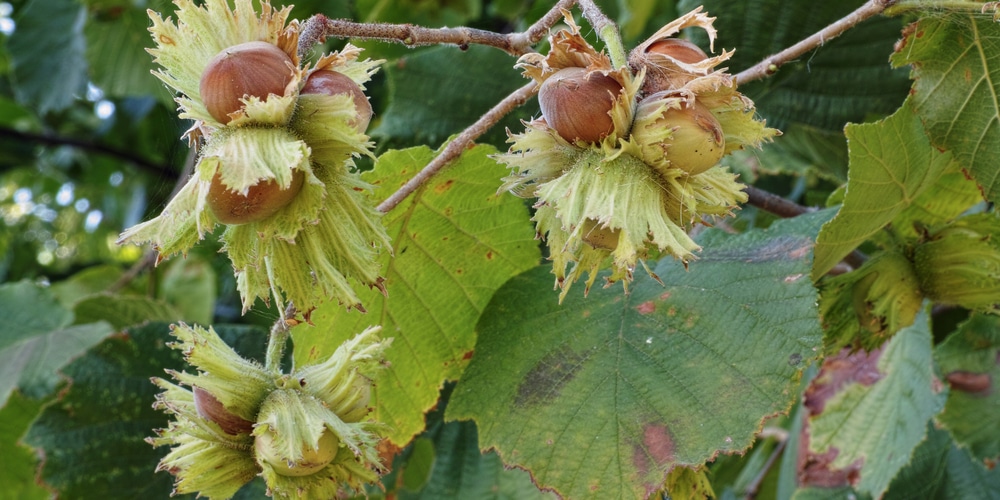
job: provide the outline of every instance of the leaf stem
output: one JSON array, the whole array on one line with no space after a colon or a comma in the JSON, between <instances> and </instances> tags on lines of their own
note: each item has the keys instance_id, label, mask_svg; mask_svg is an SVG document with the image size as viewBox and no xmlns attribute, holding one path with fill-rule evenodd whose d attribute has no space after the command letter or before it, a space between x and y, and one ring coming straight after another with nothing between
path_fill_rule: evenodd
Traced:
<instances>
[{"instance_id":1,"label":"leaf stem","mask_svg":"<svg viewBox=\"0 0 1000 500\"><path fill-rule=\"evenodd\" d=\"M474 141L514 109L525 103L535 92L536 84L531 82L516 90L501 101L447 144L441 152L419 172L398 190L376 207L379 212L386 213L390 211L452 161L461 155L463 151L473 145Z\"/></svg>"},{"instance_id":2,"label":"leaf stem","mask_svg":"<svg viewBox=\"0 0 1000 500\"><path fill-rule=\"evenodd\" d=\"M735 81L739 85L775 74L781 66L830 41L861 22L879 14L895 4L898 0L869 0L859 8L810 36L778 53L768 57L757 64L735 75Z\"/></svg>"},{"instance_id":3,"label":"leaf stem","mask_svg":"<svg viewBox=\"0 0 1000 500\"><path fill-rule=\"evenodd\" d=\"M616 68L624 67L627 63L627 55L617 25L603 13L593 0L579 0L579 4L584 16L596 30L608 49L612 64Z\"/></svg>"}]
</instances>

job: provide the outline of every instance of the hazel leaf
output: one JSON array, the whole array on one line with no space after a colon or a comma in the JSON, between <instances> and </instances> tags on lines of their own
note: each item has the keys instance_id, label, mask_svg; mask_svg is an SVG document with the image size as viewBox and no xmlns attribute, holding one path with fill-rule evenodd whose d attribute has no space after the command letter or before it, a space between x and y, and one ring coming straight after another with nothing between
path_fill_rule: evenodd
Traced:
<instances>
[{"instance_id":1,"label":"hazel leaf","mask_svg":"<svg viewBox=\"0 0 1000 500\"><path fill-rule=\"evenodd\" d=\"M525 204L513 196L496 193L505 170L488 156L497 152L490 146L476 146L382 218L394 245L394 254L380 254L388 297L375 290L358 290L358 296L369 312L361 315L333 305L320 305L310 317L316 328L301 326L293 330L296 366L304 366L329 356L343 341L373 324L382 325L382 337L395 339L384 355L389 367L379 375L373 395L374 418L393 428L387 436L394 444L405 444L424 427L424 413L436 404L442 383L459 378L475 346L475 322L494 291L512 276L538 264L540 256ZM364 179L376 186L375 196L384 199L434 157L434 152L425 147L388 152L379 158L374 171L364 174Z\"/></svg>"},{"instance_id":2,"label":"hazel leaf","mask_svg":"<svg viewBox=\"0 0 1000 500\"><path fill-rule=\"evenodd\" d=\"M882 498L886 500L908 500L916 498L931 499L947 499L974 498L994 500L1000 499L1000 470L986 466L972 459L967 450L962 448L949 437L948 432L930 424L927 431L929 436L914 451L910 462L891 483L887 492Z\"/></svg>"},{"instance_id":3,"label":"hazel leaf","mask_svg":"<svg viewBox=\"0 0 1000 500\"><path fill-rule=\"evenodd\" d=\"M447 419L474 420L480 430L480 449L496 449L507 465L529 469L536 483L568 498L644 498L662 488L671 467L700 465L719 453L738 453L749 448L763 420L791 408L801 371L819 347L821 332L815 307L816 293L808 277L813 237L831 212L826 210L735 236L712 230L698 239L705 249L687 271L673 259L663 259L654 270L665 286L646 276L637 276L627 296L615 287L591 291L587 298L571 293L560 307L549 289L549 266L540 266L509 281L499 290L479 321L475 356L455 389L446 414Z\"/></svg>"},{"instance_id":4,"label":"hazel leaf","mask_svg":"<svg viewBox=\"0 0 1000 500\"><path fill-rule=\"evenodd\" d=\"M25 398L18 393L14 393L0 410L0 456L4 456L4 467L0 468L0 484L3 484L3 493L6 498L22 500L43 500L51 497L51 493L35 481L35 470L40 459L31 449L21 444L20 440L43 405L42 401Z\"/></svg>"},{"instance_id":5,"label":"hazel leaf","mask_svg":"<svg viewBox=\"0 0 1000 500\"><path fill-rule=\"evenodd\" d=\"M846 128L850 161L848 175L847 193L838 215L824 226L817 239L813 277L818 279L858 246L891 222L915 202L923 192L934 186L944 173L954 168L949 154L942 154L934 148L926 138L921 124L910 105L904 104L896 113L878 122L866 124L850 124Z\"/></svg>"},{"instance_id":6,"label":"hazel leaf","mask_svg":"<svg viewBox=\"0 0 1000 500\"><path fill-rule=\"evenodd\" d=\"M933 145L952 152L956 161L982 186L986 198L994 202L1000 200L1000 171L995 160L995 153L1000 147L1000 103L997 98L1000 91L1000 25L988 16L971 15L925 16L907 31L907 36L892 60L895 65L911 64L914 78L912 104L922 120Z\"/></svg>"},{"instance_id":7,"label":"hazel leaf","mask_svg":"<svg viewBox=\"0 0 1000 500\"><path fill-rule=\"evenodd\" d=\"M839 451L831 465L841 469L861 460L859 491L868 493L877 498L885 491L893 477L908 463L914 448L925 439L927 422L943 407L945 395L935 382L929 316L924 308L911 326L901 330L884 345L877 359L878 378L872 383L851 382L826 402L822 411L812 417L810 448L821 453L834 448Z\"/></svg>"},{"instance_id":8,"label":"hazel leaf","mask_svg":"<svg viewBox=\"0 0 1000 500\"><path fill-rule=\"evenodd\" d=\"M0 408L13 390L18 387L27 395L34 397L44 396L53 390L59 382L58 369L112 332L112 326L105 322L96 322L72 326L73 314L59 305L56 299L50 291L27 282L0 285L0 318L4 319L0 328Z\"/></svg>"},{"instance_id":9,"label":"hazel leaf","mask_svg":"<svg viewBox=\"0 0 1000 500\"><path fill-rule=\"evenodd\" d=\"M943 411L937 419L950 433L958 444L969 451L979 461L994 461L1000 458L1000 426L982 424L995 418L996 409L1000 402L1000 392L995 388L1000 381L1000 366L997 362L1000 351L1000 319L993 315L975 314L935 350L935 358L945 379L952 387Z\"/></svg>"}]
</instances>

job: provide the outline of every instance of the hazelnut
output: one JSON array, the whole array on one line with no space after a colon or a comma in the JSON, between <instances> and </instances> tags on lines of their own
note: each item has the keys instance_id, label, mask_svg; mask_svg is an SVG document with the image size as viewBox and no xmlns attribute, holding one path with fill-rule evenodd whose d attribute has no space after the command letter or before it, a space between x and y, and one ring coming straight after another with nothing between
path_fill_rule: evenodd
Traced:
<instances>
[{"instance_id":1,"label":"hazelnut","mask_svg":"<svg viewBox=\"0 0 1000 500\"><path fill-rule=\"evenodd\" d=\"M266 98L269 94L282 95L294 76L294 66L290 57L275 45L260 41L239 44L225 49L211 59L202 74L199 89L203 102L211 116L223 124L227 124L231 119L229 115L241 109L243 105L240 99L250 97Z\"/></svg>"},{"instance_id":2,"label":"hazelnut","mask_svg":"<svg viewBox=\"0 0 1000 500\"><path fill-rule=\"evenodd\" d=\"M663 127L672 130L672 138L667 142L660 143L651 149L673 168L678 168L692 175L702 173L718 163L725 153L725 139L722 126L708 108L695 100L694 103L666 110L655 121L655 127ZM654 111L659 105L658 100L662 98L662 94L655 94L640 101L636 115Z\"/></svg>"},{"instance_id":3,"label":"hazelnut","mask_svg":"<svg viewBox=\"0 0 1000 500\"><path fill-rule=\"evenodd\" d=\"M224 432L231 435L246 434L250 433L253 428L253 423L238 416L229 411L212 394L205 390L198 387L193 387L195 408L199 416L205 419L213 422L219 425Z\"/></svg>"},{"instance_id":4,"label":"hazelnut","mask_svg":"<svg viewBox=\"0 0 1000 500\"><path fill-rule=\"evenodd\" d=\"M350 122L362 134L367 128L373 114L372 106L360 86L347 76L339 72L328 70L317 70L312 73L301 90L300 95L318 94L325 95L349 94L353 99L356 110L356 118Z\"/></svg>"},{"instance_id":5,"label":"hazelnut","mask_svg":"<svg viewBox=\"0 0 1000 500\"><path fill-rule=\"evenodd\" d=\"M313 474L325 468L336 456L339 450L340 442L337 436L328 429L324 429L323 433L320 438L316 450L304 444L302 450L301 457L296 460L290 460L286 457L276 448L274 434L269 431L256 435L254 445L258 462L264 462L271 466L277 474L288 476L305 476Z\"/></svg>"},{"instance_id":6,"label":"hazelnut","mask_svg":"<svg viewBox=\"0 0 1000 500\"><path fill-rule=\"evenodd\" d=\"M304 172L295 169L289 188L281 189L273 179L251 186L245 195L231 190L222 183L218 173L213 177L208 196L208 205L217 219L224 224L243 224L260 221L273 215L291 202L301 189L304 181Z\"/></svg>"},{"instance_id":7,"label":"hazelnut","mask_svg":"<svg viewBox=\"0 0 1000 500\"><path fill-rule=\"evenodd\" d=\"M610 112L618 96L622 90L622 85L611 77L597 71L589 72L584 68L570 67L558 71L543 82L539 90L539 102L542 114L547 124L563 138L571 142L579 140L590 142L599 142L614 131L614 124Z\"/></svg>"},{"instance_id":8,"label":"hazelnut","mask_svg":"<svg viewBox=\"0 0 1000 500\"><path fill-rule=\"evenodd\" d=\"M708 58L707 54L703 51L695 44L686 40L675 38L666 38L655 42L646 49L646 53L660 54L670 57L680 62L690 64L696 63L704 60Z\"/></svg>"},{"instance_id":9,"label":"hazelnut","mask_svg":"<svg viewBox=\"0 0 1000 500\"><path fill-rule=\"evenodd\" d=\"M612 228L608 226L599 224L596 220L588 218L584 222L581 228L581 239L595 249L601 249L613 251L617 248L620 234L620 230Z\"/></svg>"}]
</instances>

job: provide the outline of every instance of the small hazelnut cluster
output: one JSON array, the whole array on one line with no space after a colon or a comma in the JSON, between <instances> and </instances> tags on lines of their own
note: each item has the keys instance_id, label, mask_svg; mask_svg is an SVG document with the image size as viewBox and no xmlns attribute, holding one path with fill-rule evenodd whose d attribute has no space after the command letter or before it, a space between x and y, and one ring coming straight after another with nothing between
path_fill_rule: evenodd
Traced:
<instances>
[{"instance_id":1,"label":"small hazelnut cluster","mask_svg":"<svg viewBox=\"0 0 1000 500\"><path fill-rule=\"evenodd\" d=\"M210 328L192 327L182 324L172 328L172 333L179 341L170 346L183 352L187 361L199 371L195 374L168 371L181 385L156 377L152 382L163 390L154 406L174 416L168 428L157 430L157 435L146 440L154 446L174 446L161 461L157 471L168 471L176 476L174 494L198 493L209 498L230 498L245 484L258 475L264 478L271 496L284 498L321 499L336 498L344 485L357 491L376 481L383 469L376 447L384 427L367 419L374 376L384 367L383 354L392 339L378 340L378 327L369 328L343 344L326 361L300 368L288 374L269 372L257 363L239 356Z\"/></svg>"},{"instance_id":2,"label":"small hazelnut cluster","mask_svg":"<svg viewBox=\"0 0 1000 500\"><path fill-rule=\"evenodd\" d=\"M290 300L304 311L332 298L349 307L363 308L348 279L354 279L365 285L383 288L376 259L379 248L391 246L378 214L363 193L371 187L360 180L352 158L370 154L372 144L365 133L373 113L363 87L381 61L357 60L361 50L349 45L338 53L323 55L311 66L301 61L297 52L299 23L285 23L291 7L277 10L264 0L257 15L251 0L236 0L232 11L226 0L207 0L201 7L188 0L177 0L176 24L150 10L151 32L158 46L149 51L163 68L154 74L178 93L180 116L195 122L185 135L201 152L193 175L158 217L124 231L119 242L151 242L162 258L187 251L220 223L226 226L221 238L233 264L245 311L258 299Z\"/></svg>"},{"instance_id":3,"label":"small hazelnut cluster","mask_svg":"<svg viewBox=\"0 0 1000 500\"><path fill-rule=\"evenodd\" d=\"M711 21L699 8L666 25L630 53L627 67L614 68L609 58L588 45L567 13L569 28L551 35L549 54L526 54L517 63L526 76L538 82L538 98L543 116L525 124L525 132L510 135L511 150L495 157L513 170L502 187L521 197L536 198L536 232L548 242L561 299L583 271L588 271L587 291L610 256L613 269L607 282L630 282L637 262L645 266L644 259L668 254L687 264L699 247L686 232L704 218L727 215L747 198L735 176L718 164L724 155L747 146L756 146L780 133L754 118L753 102L738 92L730 74L716 67L733 55L730 50L712 58L693 43L674 37L684 28L697 27L705 29L713 43L716 34Z\"/></svg>"}]
</instances>

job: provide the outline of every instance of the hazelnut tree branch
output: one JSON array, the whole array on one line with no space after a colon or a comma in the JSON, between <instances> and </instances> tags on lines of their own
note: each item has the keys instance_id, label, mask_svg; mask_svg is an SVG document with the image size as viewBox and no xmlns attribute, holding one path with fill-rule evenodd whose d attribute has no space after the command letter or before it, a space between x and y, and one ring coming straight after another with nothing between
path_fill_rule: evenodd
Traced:
<instances>
[{"instance_id":1,"label":"hazelnut tree branch","mask_svg":"<svg viewBox=\"0 0 1000 500\"><path fill-rule=\"evenodd\" d=\"M467 27L443 28L428 28L407 24L375 23L361 23L339 19L331 19L321 14L313 16L305 22L300 33L299 54L304 55L317 43L321 42L328 36L343 38L357 38L390 42L398 42L411 47L441 44L453 44L465 49L474 44L486 45L500 49L514 56L519 56L533 51L532 46L543 38L551 27L561 18L561 11L572 6L576 0L560 0L554 7L524 32L504 34Z\"/></svg>"},{"instance_id":2,"label":"hazelnut tree branch","mask_svg":"<svg viewBox=\"0 0 1000 500\"><path fill-rule=\"evenodd\" d=\"M782 65L795 59L835 38L861 22L881 13L898 1L896 0L869 0L859 8L810 36L778 53L768 57L755 65L735 75L736 84L742 84L770 76L777 72Z\"/></svg>"},{"instance_id":3,"label":"hazelnut tree branch","mask_svg":"<svg viewBox=\"0 0 1000 500\"><path fill-rule=\"evenodd\" d=\"M419 172L398 190L376 207L379 212L386 213L390 211L453 160L460 156L463 151L473 145L474 141L514 109L525 103L535 92L536 84L531 82L516 90L501 101L461 133L445 147L443 151L430 162Z\"/></svg>"}]
</instances>

